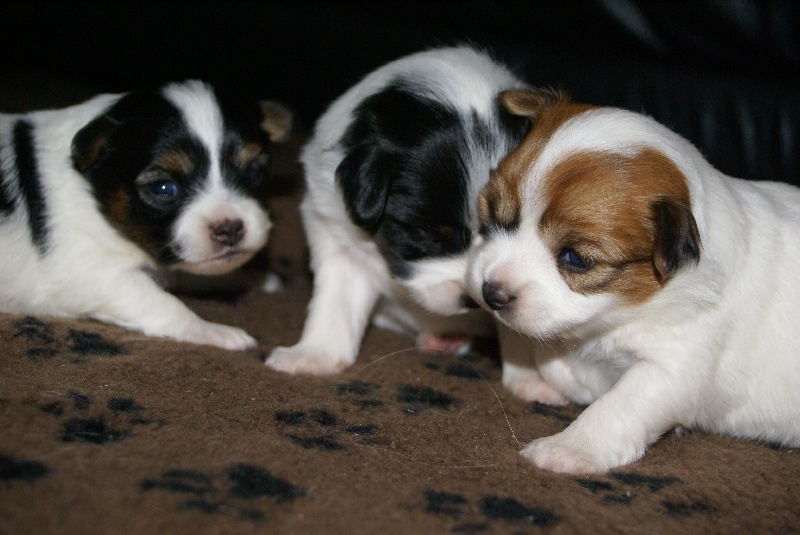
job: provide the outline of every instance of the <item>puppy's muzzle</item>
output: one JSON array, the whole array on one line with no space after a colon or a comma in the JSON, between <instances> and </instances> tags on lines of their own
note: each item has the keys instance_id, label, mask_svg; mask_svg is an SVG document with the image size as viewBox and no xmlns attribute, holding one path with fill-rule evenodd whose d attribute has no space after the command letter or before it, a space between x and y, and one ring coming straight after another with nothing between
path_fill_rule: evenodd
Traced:
<instances>
[{"instance_id":1,"label":"puppy's muzzle","mask_svg":"<svg viewBox=\"0 0 800 535\"><path fill-rule=\"evenodd\" d=\"M503 286L497 283L489 281L484 281L482 288L482 295L484 300L489 308L495 311L498 311L510 305L517 297L504 289Z\"/></svg>"},{"instance_id":2,"label":"puppy's muzzle","mask_svg":"<svg viewBox=\"0 0 800 535\"><path fill-rule=\"evenodd\" d=\"M243 222L239 219L231 220L227 219L219 223L210 227L212 240L222 245L231 247L236 245L244 239L245 231Z\"/></svg>"}]
</instances>

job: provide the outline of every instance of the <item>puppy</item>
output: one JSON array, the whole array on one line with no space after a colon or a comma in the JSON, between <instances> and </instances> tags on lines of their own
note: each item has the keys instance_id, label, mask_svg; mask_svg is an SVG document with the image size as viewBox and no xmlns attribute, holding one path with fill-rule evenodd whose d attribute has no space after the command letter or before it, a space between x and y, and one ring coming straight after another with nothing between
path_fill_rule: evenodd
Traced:
<instances>
[{"instance_id":1,"label":"puppy","mask_svg":"<svg viewBox=\"0 0 800 535\"><path fill-rule=\"evenodd\" d=\"M0 277L0 308L3 312L93 318L157 336L239 350L254 345L254 340L241 329L205 322L155 282L152 274L160 267L207 275L222 274L242 265L264 246L271 224L262 206L267 143L284 138L291 116L283 107L270 103L250 106L240 103L221 104L211 87L196 80L164 86L161 90L97 96L81 104L59 110L34 112L20 115L0 115Z\"/></svg>"},{"instance_id":2,"label":"puppy","mask_svg":"<svg viewBox=\"0 0 800 535\"><path fill-rule=\"evenodd\" d=\"M425 51L396 60L371 73L335 101L316 124L314 134L302 152L307 189L301 208L310 251L314 282L313 295L300 341L292 347L275 349L265 364L288 373L328 374L337 372L354 363L364 331L379 299L384 297L390 313L379 315L380 325L417 332L424 329L435 334L452 329L480 331L489 316L464 314L472 303L465 295L466 252L477 229L476 199L492 168L523 137L528 122L501 110L495 96L504 89L524 87L523 83L485 53L465 46ZM448 315L460 315L456 326L444 324ZM447 338L437 338L429 345L447 345Z\"/></svg>"},{"instance_id":3,"label":"puppy","mask_svg":"<svg viewBox=\"0 0 800 535\"><path fill-rule=\"evenodd\" d=\"M510 112L530 118L534 126L522 144L500 164L479 198L482 242L474 248L467 275L470 294L507 327L501 334L505 383L528 399L551 403L571 401L590 405L565 431L530 443L521 453L540 468L569 473L601 472L636 461L664 433L678 425L734 436L800 447L800 281L795 272L800 259L800 189L785 184L736 180L714 169L689 142L645 116L623 110L580 105L555 92L510 91L500 97Z\"/></svg>"}]
</instances>

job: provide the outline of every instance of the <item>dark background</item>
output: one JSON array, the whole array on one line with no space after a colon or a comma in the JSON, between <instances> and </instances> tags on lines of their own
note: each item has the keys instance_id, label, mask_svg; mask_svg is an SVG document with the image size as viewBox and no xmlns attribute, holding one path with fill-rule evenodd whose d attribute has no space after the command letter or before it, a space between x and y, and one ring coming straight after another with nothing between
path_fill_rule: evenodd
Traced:
<instances>
[{"instance_id":1,"label":"dark background","mask_svg":"<svg viewBox=\"0 0 800 535\"><path fill-rule=\"evenodd\" d=\"M327 104L369 71L392 59L431 46L469 42L489 49L533 84L563 87L577 99L597 104L622 106L651 115L692 140L719 169L739 177L782 180L800 184L800 160L797 151L800 122L800 49L798 42L799 3L788 0L713 0L651 2L630 0L369 1L334 2L294 1L168 1L156 2L18 2L4 6L0 18L0 99L0 111L13 111L40 101L61 106L93 92L117 92L193 76L241 91L244 96L281 99L292 106L308 129Z\"/></svg>"}]
</instances>

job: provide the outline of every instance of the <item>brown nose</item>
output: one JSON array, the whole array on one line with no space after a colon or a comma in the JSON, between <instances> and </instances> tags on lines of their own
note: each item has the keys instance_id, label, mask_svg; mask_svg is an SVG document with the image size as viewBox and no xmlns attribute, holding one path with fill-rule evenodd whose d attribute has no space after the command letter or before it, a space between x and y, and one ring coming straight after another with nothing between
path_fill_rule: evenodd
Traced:
<instances>
[{"instance_id":1,"label":"brown nose","mask_svg":"<svg viewBox=\"0 0 800 535\"><path fill-rule=\"evenodd\" d=\"M243 222L239 219L231 220L227 219L216 225L210 227L212 240L226 246L233 246L237 244L243 239L245 232Z\"/></svg>"},{"instance_id":2,"label":"brown nose","mask_svg":"<svg viewBox=\"0 0 800 535\"><path fill-rule=\"evenodd\" d=\"M484 281L482 288L482 295L487 305L493 310L497 311L502 309L507 306L515 300L516 296L507 291L499 283L488 281Z\"/></svg>"}]
</instances>

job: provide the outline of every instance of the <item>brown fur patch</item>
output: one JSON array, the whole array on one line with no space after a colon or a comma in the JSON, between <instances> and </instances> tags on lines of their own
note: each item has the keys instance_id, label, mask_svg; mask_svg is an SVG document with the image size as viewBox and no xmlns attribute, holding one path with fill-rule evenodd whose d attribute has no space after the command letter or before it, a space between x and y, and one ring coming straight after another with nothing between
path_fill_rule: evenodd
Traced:
<instances>
[{"instance_id":1,"label":"brown fur patch","mask_svg":"<svg viewBox=\"0 0 800 535\"><path fill-rule=\"evenodd\" d=\"M194 167L194 163L190 155L183 151L179 150L167 151L159 155L154 162L155 166L171 174L176 174L186 176L190 174Z\"/></svg>"},{"instance_id":2,"label":"brown fur patch","mask_svg":"<svg viewBox=\"0 0 800 535\"><path fill-rule=\"evenodd\" d=\"M533 123L532 128L524 141L501 162L491 175L490 180L479 197L478 215L483 226L515 227L518 222L521 199L521 184L525 181L529 169L555 131L567 120L594 107L589 105L572 103L565 95L558 100L550 92L543 96L541 91L533 90L516 90L503 93L500 102L513 114L529 116Z\"/></svg>"},{"instance_id":3,"label":"brown fur patch","mask_svg":"<svg viewBox=\"0 0 800 535\"><path fill-rule=\"evenodd\" d=\"M656 150L646 149L634 157L595 152L577 154L559 163L549 175L542 193L547 207L539 223L542 234L557 262L565 249L573 249L590 263L590 269L578 273L559 262L559 271L573 291L586 294L602 292L616 293L630 303L639 303L648 299L663 285L665 279L654 264L655 244L660 222L654 211L655 203L664 202L683 207L691 219L689 193L685 178L672 161Z\"/></svg>"}]
</instances>

